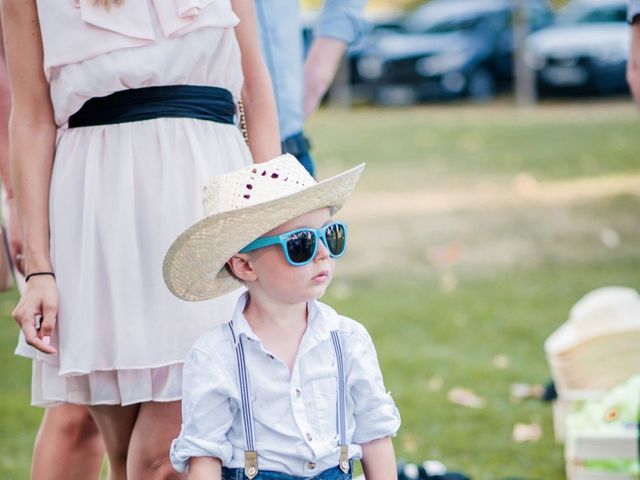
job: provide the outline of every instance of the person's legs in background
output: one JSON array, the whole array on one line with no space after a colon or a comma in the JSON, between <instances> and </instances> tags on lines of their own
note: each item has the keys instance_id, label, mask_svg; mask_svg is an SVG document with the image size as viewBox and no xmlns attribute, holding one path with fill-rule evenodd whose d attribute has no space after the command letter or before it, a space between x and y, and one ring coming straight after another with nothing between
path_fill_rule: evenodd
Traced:
<instances>
[{"instance_id":1,"label":"person's legs in background","mask_svg":"<svg viewBox=\"0 0 640 480\"><path fill-rule=\"evenodd\" d=\"M290 136L283 140L281 145L283 153L289 153L296 157L308 172L311 175L315 177L315 167L310 153L311 145L309 139L301 132Z\"/></svg>"}]
</instances>

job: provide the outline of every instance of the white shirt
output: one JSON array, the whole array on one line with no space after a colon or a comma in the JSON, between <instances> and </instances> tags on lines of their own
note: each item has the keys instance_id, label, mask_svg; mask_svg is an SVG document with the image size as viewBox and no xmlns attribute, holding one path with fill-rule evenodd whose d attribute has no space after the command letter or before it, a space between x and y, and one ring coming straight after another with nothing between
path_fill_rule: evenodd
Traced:
<instances>
[{"instance_id":1,"label":"white shirt","mask_svg":"<svg viewBox=\"0 0 640 480\"><path fill-rule=\"evenodd\" d=\"M343 350L347 397L347 437L350 459L360 459L362 454L361 444L396 434L400 424L399 414L392 399L385 389L374 346L368 333L362 325L353 320L338 314L328 306L314 300L308 304L308 325L300 344L292 373L285 364L266 350L245 319L243 312L247 297L246 293L240 297L233 316L234 330L243 343L249 379L249 385L254 421L254 436L260 470L271 470L295 476L308 477L338 465L339 452L336 422L337 390L337 369L330 331L339 330ZM244 440L234 341L228 325L223 324L206 333L197 341L185 361L183 374L182 427L180 435L171 445L171 462L176 470L184 472L191 457L207 456L220 458L224 466L231 468L244 468Z\"/></svg>"}]
</instances>

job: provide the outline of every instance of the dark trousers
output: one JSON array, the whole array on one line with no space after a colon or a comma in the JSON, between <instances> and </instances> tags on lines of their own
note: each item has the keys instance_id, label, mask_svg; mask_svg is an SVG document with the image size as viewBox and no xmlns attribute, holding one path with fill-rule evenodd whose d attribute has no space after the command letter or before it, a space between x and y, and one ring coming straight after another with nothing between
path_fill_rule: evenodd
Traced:
<instances>
[{"instance_id":1,"label":"dark trousers","mask_svg":"<svg viewBox=\"0 0 640 480\"><path fill-rule=\"evenodd\" d=\"M307 137L301 132L290 136L283 140L281 144L283 154L284 153L289 153L296 157L298 160L309 173L310 175L315 176L315 167L310 153L311 145Z\"/></svg>"}]
</instances>

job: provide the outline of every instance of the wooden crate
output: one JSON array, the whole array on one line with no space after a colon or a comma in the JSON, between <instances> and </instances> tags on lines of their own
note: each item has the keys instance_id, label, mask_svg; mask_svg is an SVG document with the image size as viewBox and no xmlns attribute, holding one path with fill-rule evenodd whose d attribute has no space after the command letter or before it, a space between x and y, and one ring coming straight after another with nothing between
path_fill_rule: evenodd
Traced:
<instances>
[{"instance_id":1,"label":"wooden crate","mask_svg":"<svg viewBox=\"0 0 640 480\"><path fill-rule=\"evenodd\" d=\"M606 392L601 390L558 390L558 397L553 403L553 420L554 432L556 441L560 443L564 442L565 434L565 422L566 416L576 410L577 406L586 400L597 400Z\"/></svg>"},{"instance_id":2,"label":"wooden crate","mask_svg":"<svg viewBox=\"0 0 640 480\"><path fill-rule=\"evenodd\" d=\"M580 436L571 444L567 444L565 449L566 471L568 480L637 480L638 476L622 473L604 472L585 468L584 462L588 460L618 459L622 460L629 459L638 460L638 433L637 428L617 435L603 436L592 436L588 435Z\"/></svg>"}]
</instances>

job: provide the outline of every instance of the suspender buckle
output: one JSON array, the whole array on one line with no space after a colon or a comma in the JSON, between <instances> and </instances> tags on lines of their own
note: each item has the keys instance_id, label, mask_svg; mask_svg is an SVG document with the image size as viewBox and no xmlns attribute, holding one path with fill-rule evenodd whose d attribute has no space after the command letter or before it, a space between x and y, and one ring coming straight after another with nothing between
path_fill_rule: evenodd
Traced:
<instances>
[{"instance_id":1,"label":"suspender buckle","mask_svg":"<svg viewBox=\"0 0 640 480\"><path fill-rule=\"evenodd\" d=\"M258 474L257 451L245 451L245 465L244 472L248 479L251 480Z\"/></svg>"},{"instance_id":2,"label":"suspender buckle","mask_svg":"<svg viewBox=\"0 0 640 480\"><path fill-rule=\"evenodd\" d=\"M339 467L342 472L346 474L349 470L349 464L348 445L340 445Z\"/></svg>"}]
</instances>

